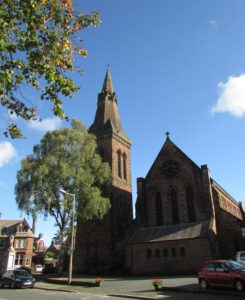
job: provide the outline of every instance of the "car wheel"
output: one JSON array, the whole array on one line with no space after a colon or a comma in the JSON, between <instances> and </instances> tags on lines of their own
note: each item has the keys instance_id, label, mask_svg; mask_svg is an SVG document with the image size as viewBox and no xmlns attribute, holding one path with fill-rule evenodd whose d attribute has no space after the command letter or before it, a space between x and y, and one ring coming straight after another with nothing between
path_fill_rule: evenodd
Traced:
<instances>
[{"instance_id":1,"label":"car wheel","mask_svg":"<svg viewBox=\"0 0 245 300\"><path fill-rule=\"evenodd\" d=\"M238 280L235 281L235 289L240 292L243 291L244 287L243 282L242 281L238 279Z\"/></svg>"},{"instance_id":2,"label":"car wheel","mask_svg":"<svg viewBox=\"0 0 245 300\"><path fill-rule=\"evenodd\" d=\"M202 289L208 289L208 284L206 280L205 279L201 279L200 278L199 283Z\"/></svg>"}]
</instances>

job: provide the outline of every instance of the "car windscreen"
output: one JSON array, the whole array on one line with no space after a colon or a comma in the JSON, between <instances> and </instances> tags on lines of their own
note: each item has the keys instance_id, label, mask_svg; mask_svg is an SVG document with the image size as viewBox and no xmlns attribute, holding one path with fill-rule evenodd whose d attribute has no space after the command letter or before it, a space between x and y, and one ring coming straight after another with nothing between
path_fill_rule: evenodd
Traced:
<instances>
[{"instance_id":1,"label":"car windscreen","mask_svg":"<svg viewBox=\"0 0 245 300\"><path fill-rule=\"evenodd\" d=\"M227 262L227 264L231 269L236 270L240 270L245 269L245 265L241 263L234 261L231 261Z\"/></svg>"},{"instance_id":2,"label":"car windscreen","mask_svg":"<svg viewBox=\"0 0 245 300\"><path fill-rule=\"evenodd\" d=\"M14 271L15 278L16 277L23 277L30 276L30 274L26 271L23 270L19 271Z\"/></svg>"}]
</instances>

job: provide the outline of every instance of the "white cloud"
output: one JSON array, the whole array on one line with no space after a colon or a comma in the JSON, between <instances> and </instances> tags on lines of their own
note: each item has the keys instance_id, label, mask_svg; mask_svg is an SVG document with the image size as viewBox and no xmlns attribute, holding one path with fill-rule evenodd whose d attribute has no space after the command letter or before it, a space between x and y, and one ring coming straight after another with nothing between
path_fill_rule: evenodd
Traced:
<instances>
[{"instance_id":1,"label":"white cloud","mask_svg":"<svg viewBox=\"0 0 245 300\"><path fill-rule=\"evenodd\" d=\"M18 154L13 146L10 142L3 142L1 143L0 144L0 167L1 167L6 164Z\"/></svg>"},{"instance_id":2,"label":"white cloud","mask_svg":"<svg viewBox=\"0 0 245 300\"><path fill-rule=\"evenodd\" d=\"M213 20L209 20L208 22L211 27L216 30L220 27L219 26L218 24L215 20L211 19Z\"/></svg>"},{"instance_id":3,"label":"white cloud","mask_svg":"<svg viewBox=\"0 0 245 300\"><path fill-rule=\"evenodd\" d=\"M58 118L54 117L55 118L50 118L44 119L41 121L32 121L29 123L29 127L35 130L44 132L48 131L52 131L60 127L62 120Z\"/></svg>"},{"instance_id":4,"label":"white cloud","mask_svg":"<svg viewBox=\"0 0 245 300\"><path fill-rule=\"evenodd\" d=\"M218 83L219 95L218 99L216 103L210 111L214 113L219 112L224 113L222 112L227 112L236 117L241 117L245 116L245 74L241 74L241 75L237 77L233 76L230 76L226 82L220 82Z\"/></svg>"}]
</instances>

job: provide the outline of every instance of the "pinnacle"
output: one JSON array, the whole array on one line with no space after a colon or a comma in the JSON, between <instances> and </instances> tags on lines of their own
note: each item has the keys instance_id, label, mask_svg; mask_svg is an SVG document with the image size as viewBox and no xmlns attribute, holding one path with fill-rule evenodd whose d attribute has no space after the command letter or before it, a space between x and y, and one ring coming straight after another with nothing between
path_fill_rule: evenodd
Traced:
<instances>
[{"instance_id":1,"label":"pinnacle","mask_svg":"<svg viewBox=\"0 0 245 300\"><path fill-rule=\"evenodd\" d=\"M112 83L110 71L108 66L107 70L103 85L102 90L103 91L107 92L114 93L114 91Z\"/></svg>"}]
</instances>

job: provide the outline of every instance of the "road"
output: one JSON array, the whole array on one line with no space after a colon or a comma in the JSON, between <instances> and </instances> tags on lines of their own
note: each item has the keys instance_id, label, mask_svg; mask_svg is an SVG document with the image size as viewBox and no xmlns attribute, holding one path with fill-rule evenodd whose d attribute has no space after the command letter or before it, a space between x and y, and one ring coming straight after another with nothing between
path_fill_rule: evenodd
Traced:
<instances>
[{"instance_id":1,"label":"road","mask_svg":"<svg viewBox=\"0 0 245 300\"><path fill-rule=\"evenodd\" d=\"M92 293L79 292L75 293L54 291L50 291L38 289L0 289L0 300L53 300L57 299L62 300L108 300L125 299L127 298L109 296L97 293L98 294ZM161 300L159 299L168 300L218 300L222 299L233 300L238 300L243 298L238 296L209 294L182 292L164 292L159 293L153 297L147 299ZM135 298L130 298L137 300L137 295Z\"/></svg>"},{"instance_id":2,"label":"road","mask_svg":"<svg viewBox=\"0 0 245 300\"><path fill-rule=\"evenodd\" d=\"M0 300L53 300L57 299L62 300L88 300L86 299L97 300L123 299L125 300L125 298L117 298L104 295L84 293L73 293L67 292L51 291L35 289L1 289L0 292Z\"/></svg>"}]
</instances>

